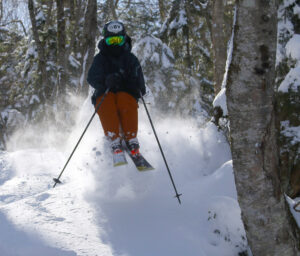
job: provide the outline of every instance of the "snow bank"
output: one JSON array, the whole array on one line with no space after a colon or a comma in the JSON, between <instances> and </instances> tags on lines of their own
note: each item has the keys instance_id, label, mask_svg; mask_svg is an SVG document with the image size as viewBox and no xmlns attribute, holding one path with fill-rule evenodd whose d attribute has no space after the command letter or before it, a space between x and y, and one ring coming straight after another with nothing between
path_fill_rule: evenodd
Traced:
<instances>
[{"instance_id":1,"label":"snow bank","mask_svg":"<svg viewBox=\"0 0 300 256\"><path fill-rule=\"evenodd\" d=\"M6 109L1 112L0 112L2 119L3 120L4 120L6 126L10 129L16 128L17 127L25 122L25 118L22 113L15 109Z\"/></svg>"},{"instance_id":2,"label":"snow bank","mask_svg":"<svg viewBox=\"0 0 300 256\"><path fill-rule=\"evenodd\" d=\"M286 93L290 91L289 90L297 92L300 85L300 65L295 68L291 68L289 72L281 83L278 89L278 91Z\"/></svg>"},{"instance_id":3,"label":"snow bank","mask_svg":"<svg viewBox=\"0 0 300 256\"><path fill-rule=\"evenodd\" d=\"M285 197L289 205L291 211L299 227L300 227L300 207L299 205L300 199L299 197L294 199L294 200L286 195Z\"/></svg>"},{"instance_id":4,"label":"snow bank","mask_svg":"<svg viewBox=\"0 0 300 256\"><path fill-rule=\"evenodd\" d=\"M286 93L290 90L293 91L297 92L300 85L300 76L299 78L300 70L300 35L298 34L294 34L287 43L285 47L286 55L296 61L296 65L293 69L292 67L289 72L281 83L278 89L278 91ZM282 59L282 53L279 53L279 59Z\"/></svg>"},{"instance_id":5,"label":"snow bank","mask_svg":"<svg viewBox=\"0 0 300 256\"><path fill-rule=\"evenodd\" d=\"M165 44L158 38L154 36L150 35L152 36L146 36L137 42L134 46L132 51L138 56L143 56L140 60L142 66L147 66L147 64L152 63L156 64L160 66L164 69L173 68L174 64L174 56L170 48Z\"/></svg>"},{"instance_id":6,"label":"snow bank","mask_svg":"<svg viewBox=\"0 0 300 256\"><path fill-rule=\"evenodd\" d=\"M296 126L296 127L290 125L289 121L282 121L281 124L281 134L288 138L292 139L291 140L289 143L292 145L294 145L298 143L300 143L300 126Z\"/></svg>"},{"instance_id":7,"label":"snow bank","mask_svg":"<svg viewBox=\"0 0 300 256\"><path fill-rule=\"evenodd\" d=\"M60 255L69 256L77 256L74 252L65 251L45 245L38 236L33 234L29 234L21 230L9 222L3 213L0 213L1 232L0 233L0 251L2 256L21 256L25 255L36 256L42 256L40 255L47 256Z\"/></svg>"},{"instance_id":8,"label":"snow bank","mask_svg":"<svg viewBox=\"0 0 300 256\"><path fill-rule=\"evenodd\" d=\"M174 197L174 191L169 178L144 109L139 107L139 136L142 152L156 170L142 173L137 171L130 161L126 167L113 168L110 154L98 118L96 117L62 177L63 184L52 190L52 178L58 175L92 113L93 109L89 99L83 104L78 120L68 140L60 140L64 147L28 148L0 155L0 165L5 173L0 190L0 211L5 214L1 216L0 230L10 230L17 233L15 248L20 251L24 248L22 256L33 256L21 241L21 237L28 236L29 243L44 255L67 255L136 256L165 255L180 256L184 255L195 256L232 256L245 249L246 245L234 183L230 150L225 138L211 122L201 127L193 121L162 117L156 114L152 117L179 193L183 193L181 206ZM10 244L0 243L4 252L14 252ZM46 133L54 129L48 129L43 136L52 137ZM24 136L35 136L25 132ZM150 114L155 109L149 108Z\"/></svg>"},{"instance_id":9,"label":"snow bank","mask_svg":"<svg viewBox=\"0 0 300 256\"><path fill-rule=\"evenodd\" d=\"M300 35L298 34L294 34L292 38L290 39L286 45L286 51L287 55L296 60L297 60L297 63L300 59Z\"/></svg>"},{"instance_id":10,"label":"snow bank","mask_svg":"<svg viewBox=\"0 0 300 256\"><path fill-rule=\"evenodd\" d=\"M223 116L227 116L228 114L226 98L226 88L222 88L215 98L213 102L213 106L215 107L220 106L223 112Z\"/></svg>"},{"instance_id":11,"label":"snow bank","mask_svg":"<svg viewBox=\"0 0 300 256\"><path fill-rule=\"evenodd\" d=\"M234 14L232 32L231 37L228 43L227 52L227 57L226 61L225 70L222 83L221 89L220 91L215 98L213 102L213 106L215 107L219 106L222 110L223 112L223 116L227 116L228 114L227 104L226 93L226 89L228 76L228 72L231 64L232 58L233 49L234 33L234 27L236 23L236 7L234 10Z\"/></svg>"},{"instance_id":12,"label":"snow bank","mask_svg":"<svg viewBox=\"0 0 300 256\"><path fill-rule=\"evenodd\" d=\"M187 17L186 13L184 9L181 9L179 12L179 16L170 23L169 28L172 29L177 29L181 28L186 25L187 25Z\"/></svg>"}]
</instances>

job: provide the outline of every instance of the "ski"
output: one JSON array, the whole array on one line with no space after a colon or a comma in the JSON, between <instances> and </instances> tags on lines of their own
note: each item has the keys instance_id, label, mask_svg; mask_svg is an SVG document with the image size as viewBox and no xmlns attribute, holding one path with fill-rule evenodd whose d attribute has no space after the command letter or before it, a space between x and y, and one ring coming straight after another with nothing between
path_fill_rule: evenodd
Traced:
<instances>
[{"instance_id":1,"label":"ski","mask_svg":"<svg viewBox=\"0 0 300 256\"><path fill-rule=\"evenodd\" d=\"M131 152L127 149L126 151L133 162L138 170L141 171L145 171L154 170L154 169L148 161L143 157L141 153L135 154L136 155L131 154Z\"/></svg>"},{"instance_id":2,"label":"ski","mask_svg":"<svg viewBox=\"0 0 300 256\"><path fill-rule=\"evenodd\" d=\"M123 151L120 152L114 153L113 154L113 166L115 167L125 165L128 163L126 159L125 155Z\"/></svg>"}]
</instances>

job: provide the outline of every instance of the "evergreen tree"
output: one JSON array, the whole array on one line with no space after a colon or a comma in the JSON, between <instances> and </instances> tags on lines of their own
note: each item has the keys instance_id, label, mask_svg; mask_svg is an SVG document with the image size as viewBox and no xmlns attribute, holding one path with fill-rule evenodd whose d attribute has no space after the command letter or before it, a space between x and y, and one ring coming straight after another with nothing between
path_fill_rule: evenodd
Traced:
<instances>
[{"instance_id":1,"label":"evergreen tree","mask_svg":"<svg viewBox=\"0 0 300 256\"><path fill-rule=\"evenodd\" d=\"M282 186L286 194L293 198L300 196L300 145L299 140L295 140L296 135L295 128L300 126L300 101L299 97L300 93L300 80L298 79L300 70L299 61L296 56L291 56L292 53L290 47L298 36L300 38L300 21L298 8L299 8L300 1L283 1L279 7L278 39L278 48L277 53L278 57L277 62L277 77L276 84L279 89L277 96L277 109L278 121L277 125L280 132L279 141L278 139L280 150L280 163Z\"/></svg>"}]
</instances>

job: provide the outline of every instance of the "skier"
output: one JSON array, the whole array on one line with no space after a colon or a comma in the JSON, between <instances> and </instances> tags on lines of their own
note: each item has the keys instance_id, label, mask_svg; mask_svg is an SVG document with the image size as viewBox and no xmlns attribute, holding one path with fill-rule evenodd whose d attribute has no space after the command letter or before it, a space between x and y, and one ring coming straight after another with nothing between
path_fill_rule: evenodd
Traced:
<instances>
[{"instance_id":1,"label":"skier","mask_svg":"<svg viewBox=\"0 0 300 256\"><path fill-rule=\"evenodd\" d=\"M131 155L134 156L139 154L139 143L137 138L138 126L138 100L140 96L145 94L145 84L142 69L136 56L131 51L131 39L126 33L123 23L116 21L112 21L105 24L103 31L103 39L99 42L98 47L100 51L95 57L88 73L87 81L95 90L92 98L92 102L96 108L108 88L109 90L96 114L98 114L106 137L109 139L114 159L114 164L119 165L127 163L121 144L123 138Z\"/></svg>"}]
</instances>

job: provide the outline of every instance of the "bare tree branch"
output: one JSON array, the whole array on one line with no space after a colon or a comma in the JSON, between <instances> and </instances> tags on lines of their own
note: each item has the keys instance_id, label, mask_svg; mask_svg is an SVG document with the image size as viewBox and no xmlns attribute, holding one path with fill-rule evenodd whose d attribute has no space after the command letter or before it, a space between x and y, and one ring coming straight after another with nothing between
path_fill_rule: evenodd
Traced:
<instances>
[{"instance_id":1,"label":"bare tree branch","mask_svg":"<svg viewBox=\"0 0 300 256\"><path fill-rule=\"evenodd\" d=\"M22 21L20 20L12 20L12 21L2 24L0 24L0 26L4 27L13 23L19 23L21 26L25 35L27 36L26 28L25 27Z\"/></svg>"}]
</instances>

